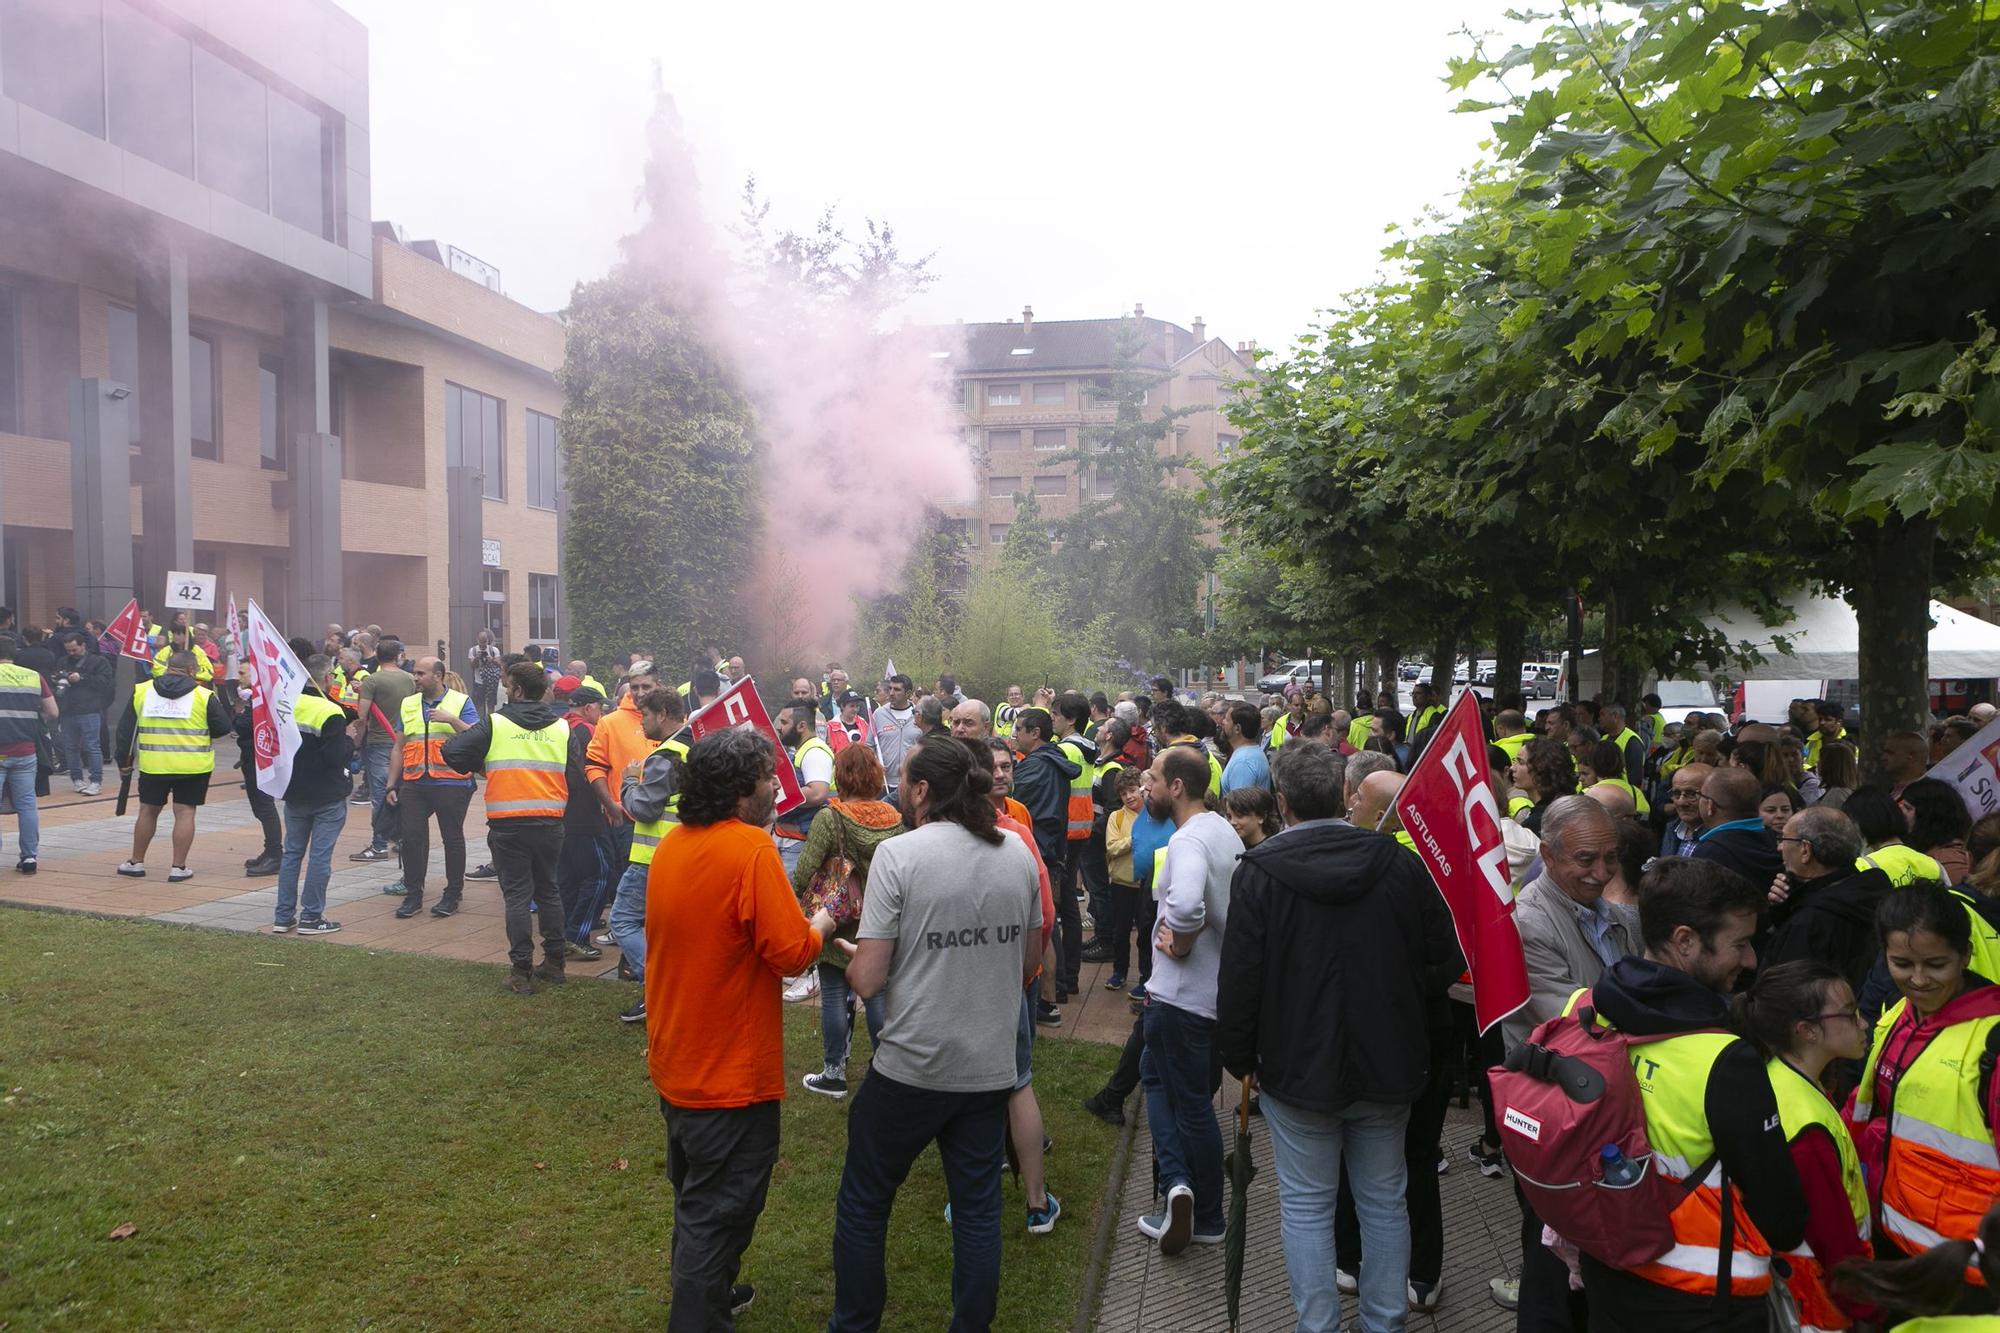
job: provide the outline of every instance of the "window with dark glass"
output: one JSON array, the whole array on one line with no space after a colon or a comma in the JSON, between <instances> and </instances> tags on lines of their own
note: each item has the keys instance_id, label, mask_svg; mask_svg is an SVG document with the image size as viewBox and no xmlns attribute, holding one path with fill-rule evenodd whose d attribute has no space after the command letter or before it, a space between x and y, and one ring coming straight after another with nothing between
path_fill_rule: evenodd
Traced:
<instances>
[{"instance_id":1,"label":"window with dark glass","mask_svg":"<svg viewBox=\"0 0 2000 1333\"><path fill-rule=\"evenodd\" d=\"M197 177L201 182L263 212L270 209L269 158L265 85L258 78L199 46L194 50L194 84L200 131L197 147Z\"/></svg>"},{"instance_id":2,"label":"window with dark glass","mask_svg":"<svg viewBox=\"0 0 2000 1333\"><path fill-rule=\"evenodd\" d=\"M326 235L324 122L318 114L275 89L268 89L271 200L270 211L279 219L317 235Z\"/></svg>"},{"instance_id":3,"label":"window with dark glass","mask_svg":"<svg viewBox=\"0 0 2000 1333\"><path fill-rule=\"evenodd\" d=\"M275 358L261 357L259 361L258 383L259 387L260 466L267 470L285 471L288 463L280 416L282 384L280 366Z\"/></svg>"},{"instance_id":4,"label":"window with dark glass","mask_svg":"<svg viewBox=\"0 0 2000 1333\"><path fill-rule=\"evenodd\" d=\"M556 642L560 637L558 606L558 576L531 573L529 577L530 593L530 639L540 642Z\"/></svg>"},{"instance_id":5,"label":"window with dark glass","mask_svg":"<svg viewBox=\"0 0 2000 1333\"><path fill-rule=\"evenodd\" d=\"M190 42L186 37L117 0L104 0L106 82L109 93L109 141L185 176L194 176L194 131Z\"/></svg>"},{"instance_id":6,"label":"window with dark glass","mask_svg":"<svg viewBox=\"0 0 2000 1333\"><path fill-rule=\"evenodd\" d=\"M21 375L20 364L20 300L14 291L0 286L0 432L18 433L21 429L22 413L20 398Z\"/></svg>"},{"instance_id":7,"label":"window with dark glass","mask_svg":"<svg viewBox=\"0 0 2000 1333\"><path fill-rule=\"evenodd\" d=\"M557 454L557 418L531 410L527 414L527 437L528 504L532 507L552 510L558 507Z\"/></svg>"},{"instance_id":8,"label":"window with dark glass","mask_svg":"<svg viewBox=\"0 0 2000 1333\"><path fill-rule=\"evenodd\" d=\"M109 378L132 391L125 401L129 424L129 442L136 446L141 440L138 383L138 344L136 312L128 307L110 304L107 308L108 358Z\"/></svg>"},{"instance_id":9,"label":"window with dark glass","mask_svg":"<svg viewBox=\"0 0 2000 1333\"><path fill-rule=\"evenodd\" d=\"M0 87L7 96L97 137L104 134L103 36L99 6L66 0L0 0Z\"/></svg>"},{"instance_id":10,"label":"window with dark glass","mask_svg":"<svg viewBox=\"0 0 2000 1333\"><path fill-rule=\"evenodd\" d=\"M190 415L191 455L198 458L219 459L219 437L217 431L217 405L216 356L213 342L205 336L191 335L189 339Z\"/></svg>"},{"instance_id":11,"label":"window with dark glass","mask_svg":"<svg viewBox=\"0 0 2000 1333\"><path fill-rule=\"evenodd\" d=\"M477 468L482 474L482 493L485 498L500 500L505 498L505 463L501 400L448 382L446 402L447 465Z\"/></svg>"}]
</instances>

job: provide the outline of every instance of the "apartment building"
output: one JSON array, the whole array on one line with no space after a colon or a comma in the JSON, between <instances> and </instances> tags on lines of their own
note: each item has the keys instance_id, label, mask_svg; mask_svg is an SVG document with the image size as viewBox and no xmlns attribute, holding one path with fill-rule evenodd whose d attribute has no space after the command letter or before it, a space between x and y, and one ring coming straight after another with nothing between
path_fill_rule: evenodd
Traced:
<instances>
[{"instance_id":1,"label":"apartment building","mask_svg":"<svg viewBox=\"0 0 2000 1333\"><path fill-rule=\"evenodd\" d=\"M1116 408L1102 397L1117 362L1121 330L1138 335L1137 369L1154 378L1146 395L1146 412L1155 418L1173 409L1194 409L1176 420L1159 446L1164 453L1206 463L1226 454L1237 438L1224 413L1235 387L1252 376L1251 347L1209 337L1199 316L1187 328L1146 315L1141 304L1122 319L1037 320L1028 306L1019 321L946 326L933 331L956 381L961 427L980 474L980 494L971 505L945 510L975 551L989 555L1004 543L1017 509L1017 495L1032 494L1045 517L1072 515L1085 499L1111 495L1109 480L1072 461L1054 461L1080 448L1086 429L1115 421ZM1174 484L1194 484L1189 475Z\"/></svg>"},{"instance_id":2,"label":"apartment building","mask_svg":"<svg viewBox=\"0 0 2000 1333\"><path fill-rule=\"evenodd\" d=\"M0 601L45 624L61 603L104 617L133 595L157 609L168 570L215 573L220 598L257 599L288 631L315 636L326 623L378 623L423 646L445 641L455 658L486 627L508 647L559 640L561 487L556 447L562 324L501 295L498 273L451 247L405 240L395 226L371 221L367 31L329 0L0 0Z\"/></svg>"}]
</instances>

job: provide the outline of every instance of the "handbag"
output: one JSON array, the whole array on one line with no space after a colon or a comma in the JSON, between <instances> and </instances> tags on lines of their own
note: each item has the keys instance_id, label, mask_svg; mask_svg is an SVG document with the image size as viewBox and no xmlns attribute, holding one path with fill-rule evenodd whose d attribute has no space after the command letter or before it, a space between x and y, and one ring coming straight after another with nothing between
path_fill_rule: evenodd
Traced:
<instances>
[{"instance_id":1,"label":"handbag","mask_svg":"<svg viewBox=\"0 0 2000 1333\"><path fill-rule=\"evenodd\" d=\"M836 854L827 856L810 881L801 900L804 911L810 916L823 908L838 923L859 920L865 886L862 873L856 869L847 849L845 834L846 819L835 810Z\"/></svg>"}]
</instances>

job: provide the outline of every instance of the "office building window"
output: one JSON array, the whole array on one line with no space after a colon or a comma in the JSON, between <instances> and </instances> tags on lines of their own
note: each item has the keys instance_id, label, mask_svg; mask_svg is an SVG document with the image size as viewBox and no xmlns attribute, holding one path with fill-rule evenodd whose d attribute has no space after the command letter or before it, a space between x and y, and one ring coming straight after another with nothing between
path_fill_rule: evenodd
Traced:
<instances>
[{"instance_id":1,"label":"office building window","mask_svg":"<svg viewBox=\"0 0 2000 1333\"><path fill-rule=\"evenodd\" d=\"M1226 434L1218 434L1216 442L1216 452L1219 457L1227 457L1235 447L1238 442L1239 437Z\"/></svg>"},{"instance_id":2,"label":"office building window","mask_svg":"<svg viewBox=\"0 0 2000 1333\"><path fill-rule=\"evenodd\" d=\"M109 360L108 365L109 378L133 391L125 400L128 417L130 443L136 447L141 441L138 384L138 344L136 312L124 306L110 305L107 310Z\"/></svg>"},{"instance_id":3,"label":"office building window","mask_svg":"<svg viewBox=\"0 0 2000 1333\"><path fill-rule=\"evenodd\" d=\"M447 466L463 466L477 468L482 473L482 494L486 499L505 500L505 462L501 400L454 384L446 383Z\"/></svg>"},{"instance_id":4,"label":"office building window","mask_svg":"<svg viewBox=\"0 0 2000 1333\"><path fill-rule=\"evenodd\" d=\"M1045 452L1062 450L1067 444L1067 431L1061 428L1048 429L1043 428L1033 430L1033 445L1036 450Z\"/></svg>"},{"instance_id":5,"label":"office building window","mask_svg":"<svg viewBox=\"0 0 2000 1333\"><path fill-rule=\"evenodd\" d=\"M530 507L552 510L557 508L557 418L531 410L526 413L527 433L528 503Z\"/></svg>"},{"instance_id":6,"label":"office building window","mask_svg":"<svg viewBox=\"0 0 2000 1333\"><path fill-rule=\"evenodd\" d=\"M940 527L944 535L962 545L974 545L977 541L977 535L972 521L967 519L954 519L949 518L941 520Z\"/></svg>"},{"instance_id":7,"label":"office building window","mask_svg":"<svg viewBox=\"0 0 2000 1333\"><path fill-rule=\"evenodd\" d=\"M318 114L275 89L268 89L271 203L270 212L279 219L316 235L328 236L324 163L326 159L325 124Z\"/></svg>"},{"instance_id":8,"label":"office building window","mask_svg":"<svg viewBox=\"0 0 2000 1333\"><path fill-rule=\"evenodd\" d=\"M1098 498L1109 498L1115 494L1115 485L1112 476L1102 468L1094 470L1093 483L1093 495Z\"/></svg>"},{"instance_id":9,"label":"office building window","mask_svg":"<svg viewBox=\"0 0 2000 1333\"><path fill-rule=\"evenodd\" d=\"M1062 382L1038 382L1033 385L1033 403L1038 406L1062 406L1066 400L1066 385Z\"/></svg>"},{"instance_id":10,"label":"office building window","mask_svg":"<svg viewBox=\"0 0 2000 1333\"><path fill-rule=\"evenodd\" d=\"M1017 382L1012 383L991 383L986 386L986 402L989 407L1018 406L1022 403L1021 385Z\"/></svg>"},{"instance_id":11,"label":"office building window","mask_svg":"<svg viewBox=\"0 0 2000 1333\"><path fill-rule=\"evenodd\" d=\"M986 441L989 455L994 452L1020 449L1022 444L1022 433L1018 430L992 430L987 432Z\"/></svg>"},{"instance_id":12,"label":"office building window","mask_svg":"<svg viewBox=\"0 0 2000 1333\"><path fill-rule=\"evenodd\" d=\"M0 432L18 433L22 428L20 355L20 299L13 290L0 286Z\"/></svg>"},{"instance_id":13,"label":"office building window","mask_svg":"<svg viewBox=\"0 0 2000 1333\"><path fill-rule=\"evenodd\" d=\"M1059 475L1036 475L1034 479L1034 492L1040 496L1057 496L1067 494L1067 477Z\"/></svg>"},{"instance_id":14,"label":"office building window","mask_svg":"<svg viewBox=\"0 0 2000 1333\"><path fill-rule=\"evenodd\" d=\"M109 141L184 176L194 176L194 131L190 42L187 38L117 0L104 0L106 81L109 92Z\"/></svg>"},{"instance_id":15,"label":"office building window","mask_svg":"<svg viewBox=\"0 0 2000 1333\"><path fill-rule=\"evenodd\" d=\"M0 0L0 89L8 96L94 136L104 136L103 36L99 6L67 0Z\"/></svg>"},{"instance_id":16,"label":"office building window","mask_svg":"<svg viewBox=\"0 0 2000 1333\"><path fill-rule=\"evenodd\" d=\"M988 527L988 537L990 545L1004 545L1012 524L1006 523L990 523Z\"/></svg>"},{"instance_id":17,"label":"office building window","mask_svg":"<svg viewBox=\"0 0 2000 1333\"><path fill-rule=\"evenodd\" d=\"M553 644L560 640L558 606L558 576L529 573L530 609L529 638L534 641Z\"/></svg>"},{"instance_id":18,"label":"office building window","mask_svg":"<svg viewBox=\"0 0 2000 1333\"><path fill-rule=\"evenodd\" d=\"M190 335L189 346L191 452L194 457L214 460L220 458L219 447L217 401L216 359L214 343L206 336Z\"/></svg>"},{"instance_id":19,"label":"office building window","mask_svg":"<svg viewBox=\"0 0 2000 1333\"><path fill-rule=\"evenodd\" d=\"M496 643L505 643L506 607L506 576L504 571L488 568L483 571L483 599L485 616L484 625L493 635Z\"/></svg>"},{"instance_id":20,"label":"office building window","mask_svg":"<svg viewBox=\"0 0 2000 1333\"><path fill-rule=\"evenodd\" d=\"M1020 491L1022 478L1016 474L1012 476L989 476L988 481L988 495L995 498L1010 498Z\"/></svg>"},{"instance_id":21,"label":"office building window","mask_svg":"<svg viewBox=\"0 0 2000 1333\"><path fill-rule=\"evenodd\" d=\"M285 471L288 467L288 451L284 440L281 411L282 377L278 359L266 356L258 359L260 453L259 458L260 467L266 470Z\"/></svg>"},{"instance_id":22,"label":"office building window","mask_svg":"<svg viewBox=\"0 0 2000 1333\"><path fill-rule=\"evenodd\" d=\"M266 87L260 79L199 46L194 51L195 98L201 127L197 156L197 177L201 182L259 210L268 212L270 204Z\"/></svg>"}]
</instances>

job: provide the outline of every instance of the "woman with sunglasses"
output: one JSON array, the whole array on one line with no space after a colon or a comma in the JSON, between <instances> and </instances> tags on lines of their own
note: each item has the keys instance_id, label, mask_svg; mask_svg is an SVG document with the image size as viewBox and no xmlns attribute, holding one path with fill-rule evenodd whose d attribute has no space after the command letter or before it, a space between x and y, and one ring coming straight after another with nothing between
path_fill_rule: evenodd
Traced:
<instances>
[{"instance_id":1,"label":"woman with sunglasses","mask_svg":"<svg viewBox=\"0 0 2000 1333\"><path fill-rule=\"evenodd\" d=\"M1849 1328L1854 1316L1868 1311L1843 1309L1828 1292L1824 1274L1836 1262L1868 1258L1869 1204L1856 1146L1823 1088L1828 1067L1836 1060L1858 1060L1866 1053L1866 1036L1849 981L1836 969L1822 962L1798 961L1767 968L1734 1002L1732 1018L1737 1031L1764 1052L1785 1135L1809 1205L1805 1244L1785 1256L1791 1269L1789 1284L1804 1327L1829 1330Z\"/></svg>"},{"instance_id":2,"label":"woman with sunglasses","mask_svg":"<svg viewBox=\"0 0 2000 1333\"><path fill-rule=\"evenodd\" d=\"M1971 1240L2000 1188L2000 1160L1989 1115L1993 1081L1989 1052L2000 1043L2000 987L1970 968L1971 930L1965 908L1938 883L1921 883L1889 893L1878 910L1877 925L1889 973L1904 999L1884 1012L1860 1083L1847 1109L1875 1207L1876 1247L1883 1257L1917 1256L1943 1239ZM1993 1293L1981 1287L1974 1312L1993 1311Z\"/></svg>"}]
</instances>

